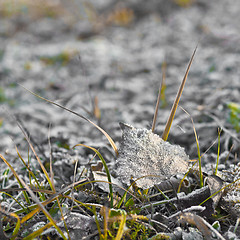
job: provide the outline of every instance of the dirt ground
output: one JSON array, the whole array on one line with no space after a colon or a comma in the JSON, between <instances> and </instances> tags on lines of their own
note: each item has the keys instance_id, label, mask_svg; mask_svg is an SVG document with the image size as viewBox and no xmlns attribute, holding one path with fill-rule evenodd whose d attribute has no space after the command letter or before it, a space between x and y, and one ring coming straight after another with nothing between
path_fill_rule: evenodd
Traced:
<instances>
[{"instance_id":1,"label":"dirt ground","mask_svg":"<svg viewBox=\"0 0 240 240\"><path fill-rule=\"evenodd\" d=\"M68 149L80 142L100 149L110 166L114 165L114 154L104 136L89 123L53 105L46 103L27 92L22 86L44 97L57 102L87 117L100 125L116 142L118 146L121 138L120 122L128 123L137 128L151 128L158 90L162 76L162 63L167 63L165 96L162 100L155 132L161 136L173 102L191 56L196 46L198 47L168 140L172 143L181 145L192 160L197 158L197 147L191 119L181 108L188 112L193 119L199 139L201 155L205 152L218 137L218 129L222 128L221 136L220 161L222 168L239 161L240 146L239 119L240 107L236 105L238 109L237 116L233 117L229 103L240 104L240 24L240 2L236 0L196 0L187 6L180 6L184 1L130 0L125 2L115 0L63 1L42 2L41 7L29 4L25 1L11 9L2 1L0 11L0 152L16 167L21 169L14 145L18 146L24 159L28 157L28 147L23 135L17 125L16 118L24 127L43 160L47 161L49 154L48 136L50 136L56 162L55 169L64 181L71 181L71 176L74 169L74 159L78 159L81 165L86 164L92 156L86 149L79 148L75 150ZM204 171L209 172L216 162L217 154L217 142L202 158ZM3 162L0 162L0 176L6 168ZM227 164L223 166L227 157Z\"/></svg>"}]
</instances>

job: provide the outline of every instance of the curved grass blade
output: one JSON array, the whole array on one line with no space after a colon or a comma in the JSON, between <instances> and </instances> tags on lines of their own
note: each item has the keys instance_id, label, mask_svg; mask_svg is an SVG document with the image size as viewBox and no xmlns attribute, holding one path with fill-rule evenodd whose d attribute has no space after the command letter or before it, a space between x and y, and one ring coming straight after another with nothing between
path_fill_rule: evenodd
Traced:
<instances>
[{"instance_id":1,"label":"curved grass blade","mask_svg":"<svg viewBox=\"0 0 240 240\"><path fill-rule=\"evenodd\" d=\"M84 185L97 182L101 182L109 184L115 185L124 191L125 191L124 195L123 195L122 199L125 197L123 196L126 196L127 193L130 195L139 202L141 202L141 200L132 193L129 190L129 189L132 185L126 189L118 185L107 181L99 180L92 180L94 181L90 181L82 184L79 186L84 186ZM119 202L117 206L114 208L120 208L122 202ZM88 206L87 205L91 206L91 203L87 203L84 205ZM74 201L78 202L75 198ZM69 197L67 196L63 196L67 198ZM120 201L124 201L122 200L120 200ZM68 198L71 199L73 198Z\"/></svg>"},{"instance_id":2,"label":"curved grass blade","mask_svg":"<svg viewBox=\"0 0 240 240\"><path fill-rule=\"evenodd\" d=\"M182 179L181 180L178 187L177 193L180 193L181 187L183 183L183 182L188 175L189 173L197 162L196 160L195 162L192 166L190 169L189 167L189 169Z\"/></svg>"},{"instance_id":3,"label":"curved grass blade","mask_svg":"<svg viewBox=\"0 0 240 240\"><path fill-rule=\"evenodd\" d=\"M197 146L198 159L199 169L200 183L200 187L203 187L203 178L202 167L201 160L202 156L200 152L200 147L198 137L194 123L193 118L191 116L185 109L181 108L190 118L192 123L194 133Z\"/></svg>"},{"instance_id":4,"label":"curved grass blade","mask_svg":"<svg viewBox=\"0 0 240 240\"><path fill-rule=\"evenodd\" d=\"M181 94L182 96L183 89L187 79L189 71L195 55L197 49L197 45L192 55L186 71L183 79L181 84L174 102L168 119L162 136L162 138L165 142L167 140L170 130L175 114L180 100Z\"/></svg>"},{"instance_id":5,"label":"curved grass blade","mask_svg":"<svg viewBox=\"0 0 240 240\"><path fill-rule=\"evenodd\" d=\"M27 206L26 208L15 198L11 195L4 191L3 192L0 188L0 193L1 191L3 195L4 194L9 197L13 199L21 208L25 210L26 214L28 211Z\"/></svg>"},{"instance_id":6,"label":"curved grass blade","mask_svg":"<svg viewBox=\"0 0 240 240\"><path fill-rule=\"evenodd\" d=\"M92 150L96 153L102 162L106 172L107 176L109 182L112 183L111 179L111 175L110 174L106 163L104 159L98 150L92 147L82 144L78 144L73 147L74 149L77 146L83 146ZM110 204L112 208L113 206L113 193L112 184L109 184L110 198Z\"/></svg>"},{"instance_id":7,"label":"curved grass blade","mask_svg":"<svg viewBox=\"0 0 240 240\"><path fill-rule=\"evenodd\" d=\"M21 86L27 91L37 97L47 102L52 104L65 110L85 120L91 124L95 127L101 132L103 133L111 145L117 156L118 156L118 150L116 145L110 136L100 127L89 119L80 114L73 111L59 104L47 99L42 97L31 91L23 86L19 84Z\"/></svg>"},{"instance_id":8,"label":"curved grass blade","mask_svg":"<svg viewBox=\"0 0 240 240\"><path fill-rule=\"evenodd\" d=\"M8 240L12 240L16 239L18 233L21 225L20 219L18 215L14 213L9 213L5 211L5 210L1 208L1 207L0 205L0 235L1 239ZM1 214L3 214L9 217L16 219L16 225L13 231L11 238L10 238L6 236L2 225L2 221L1 220L2 216Z\"/></svg>"},{"instance_id":9,"label":"curved grass blade","mask_svg":"<svg viewBox=\"0 0 240 240\"><path fill-rule=\"evenodd\" d=\"M20 219L18 215L14 213L12 213L8 214L12 217L16 218L17 219L17 223L15 227L13 233L13 237L12 235L11 239L12 240L16 239L17 235L18 231L19 233L20 226L21 224Z\"/></svg>"}]
</instances>

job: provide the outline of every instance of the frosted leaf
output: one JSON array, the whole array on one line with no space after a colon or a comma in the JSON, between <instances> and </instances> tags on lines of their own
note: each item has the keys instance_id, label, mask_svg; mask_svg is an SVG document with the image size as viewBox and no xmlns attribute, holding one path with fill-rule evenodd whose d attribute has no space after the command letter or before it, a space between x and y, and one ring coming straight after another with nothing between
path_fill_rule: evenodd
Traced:
<instances>
[{"instance_id":1,"label":"frosted leaf","mask_svg":"<svg viewBox=\"0 0 240 240\"><path fill-rule=\"evenodd\" d=\"M119 180L125 184L130 185L130 179L135 180L140 177L148 175L154 175L154 177L145 177L140 179L136 182L138 186L144 189L151 187L155 184L157 184L170 177L179 173L186 173L188 169L188 162L189 158L186 154L183 148L177 145L172 145L162 139L151 131L146 129L137 129L127 124L120 123L120 126L123 132L121 145L119 151L119 156L116 163L117 168L116 170Z\"/></svg>"}]
</instances>

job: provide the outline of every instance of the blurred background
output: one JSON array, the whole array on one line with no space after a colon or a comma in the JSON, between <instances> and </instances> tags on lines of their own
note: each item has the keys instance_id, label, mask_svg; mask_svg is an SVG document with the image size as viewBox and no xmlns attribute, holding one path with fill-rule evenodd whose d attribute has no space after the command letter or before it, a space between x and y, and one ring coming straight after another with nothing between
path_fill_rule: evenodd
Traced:
<instances>
[{"instance_id":1,"label":"blurred background","mask_svg":"<svg viewBox=\"0 0 240 240\"><path fill-rule=\"evenodd\" d=\"M201 153L208 149L218 136L218 129L222 127L221 140L222 162L232 149L230 158L234 160L239 153L240 107L240 82L239 78L240 48L239 10L240 2L236 0L147 0L131 0L127 1L113 0L43 0L39 1L21 0L0 0L0 151L14 162L16 158L15 144L22 150L22 154L28 156L27 143L16 123L16 119L23 125L43 158L47 158L49 127L53 146L61 148L62 152L82 156L82 152L69 153L72 146L80 142L100 148L107 148L106 153L112 158L107 141L101 133L83 120L63 110L42 101L27 92L22 86L44 97L55 101L89 118L101 126L119 144L121 133L118 122L125 122L139 128L151 128L155 105L162 74L162 66L166 63L166 80L161 95L161 100L156 132L161 136L173 102L191 56L198 43L198 49L179 105L188 112L194 120L199 138ZM184 147L192 159L198 156L191 118L179 107L169 137L169 141ZM215 162L217 151L216 143L205 155L205 162Z\"/></svg>"}]
</instances>

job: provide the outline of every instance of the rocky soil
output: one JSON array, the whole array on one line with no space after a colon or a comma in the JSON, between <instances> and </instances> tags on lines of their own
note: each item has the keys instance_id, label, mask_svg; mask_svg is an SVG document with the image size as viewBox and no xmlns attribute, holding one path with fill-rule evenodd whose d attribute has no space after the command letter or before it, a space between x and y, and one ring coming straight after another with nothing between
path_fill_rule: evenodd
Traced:
<instances>
[{"instance_id":1,"label":"rocky soil","mask_svg":"<svg viewBox=\"0 0 240 240\"><path fill-rule=\"evenodd\" d=\"M63 1L58 10L61 13L48 18L42 13L32 15L32 8L7 17L1 12L0 27L0 152L21 172L15 146L16 144L25 160L28 156L28 146L16 122L16 118L26 130L43 161L48 161L49 153L48 139L50 135L55 162L54 169L61 180L59 184L71 182L75 159L79 161L80 166L86 165L92 157L92 152L83 148L71 149L75 144L82 143L100 149L110 167L114 167L114 154L104 136L90 124L82 119L37 98L25 90L22 86L44 97L57 102L87 117L100 125L116 142L118 146L121 138L120 122L128 123L137 128L151 128L155 105L162 74L162 63L167 62L165 102L161 102L156 129L156 134L162 134L173 102L191 56L196 46L198 47L180 103L169 136L169 142L181 145L192 160L197 158L197 148L191 118L181 108L188 112L193 119L199 138L201 154L205 152L218 137L218 129L222 128L221 143L220 168L227 168L230 164L239 162L240 144L240 135L237 131L239 127L239 116L235 118L235 126L231 122L231 110L228 105L231 101L240 105L240 26L240 2L236 0L196 0L185 8L173 1L138 1L132 0L124 2L114 0L102 1L91 0L86 4L79 0L70 4ZM211 167L215 166L217 154L217 142L202 158L205 172L211 172ZM7 167L0 161L0 176ZM227 157L227 164L223 165Z\"/></svg>"}]
</instances>

